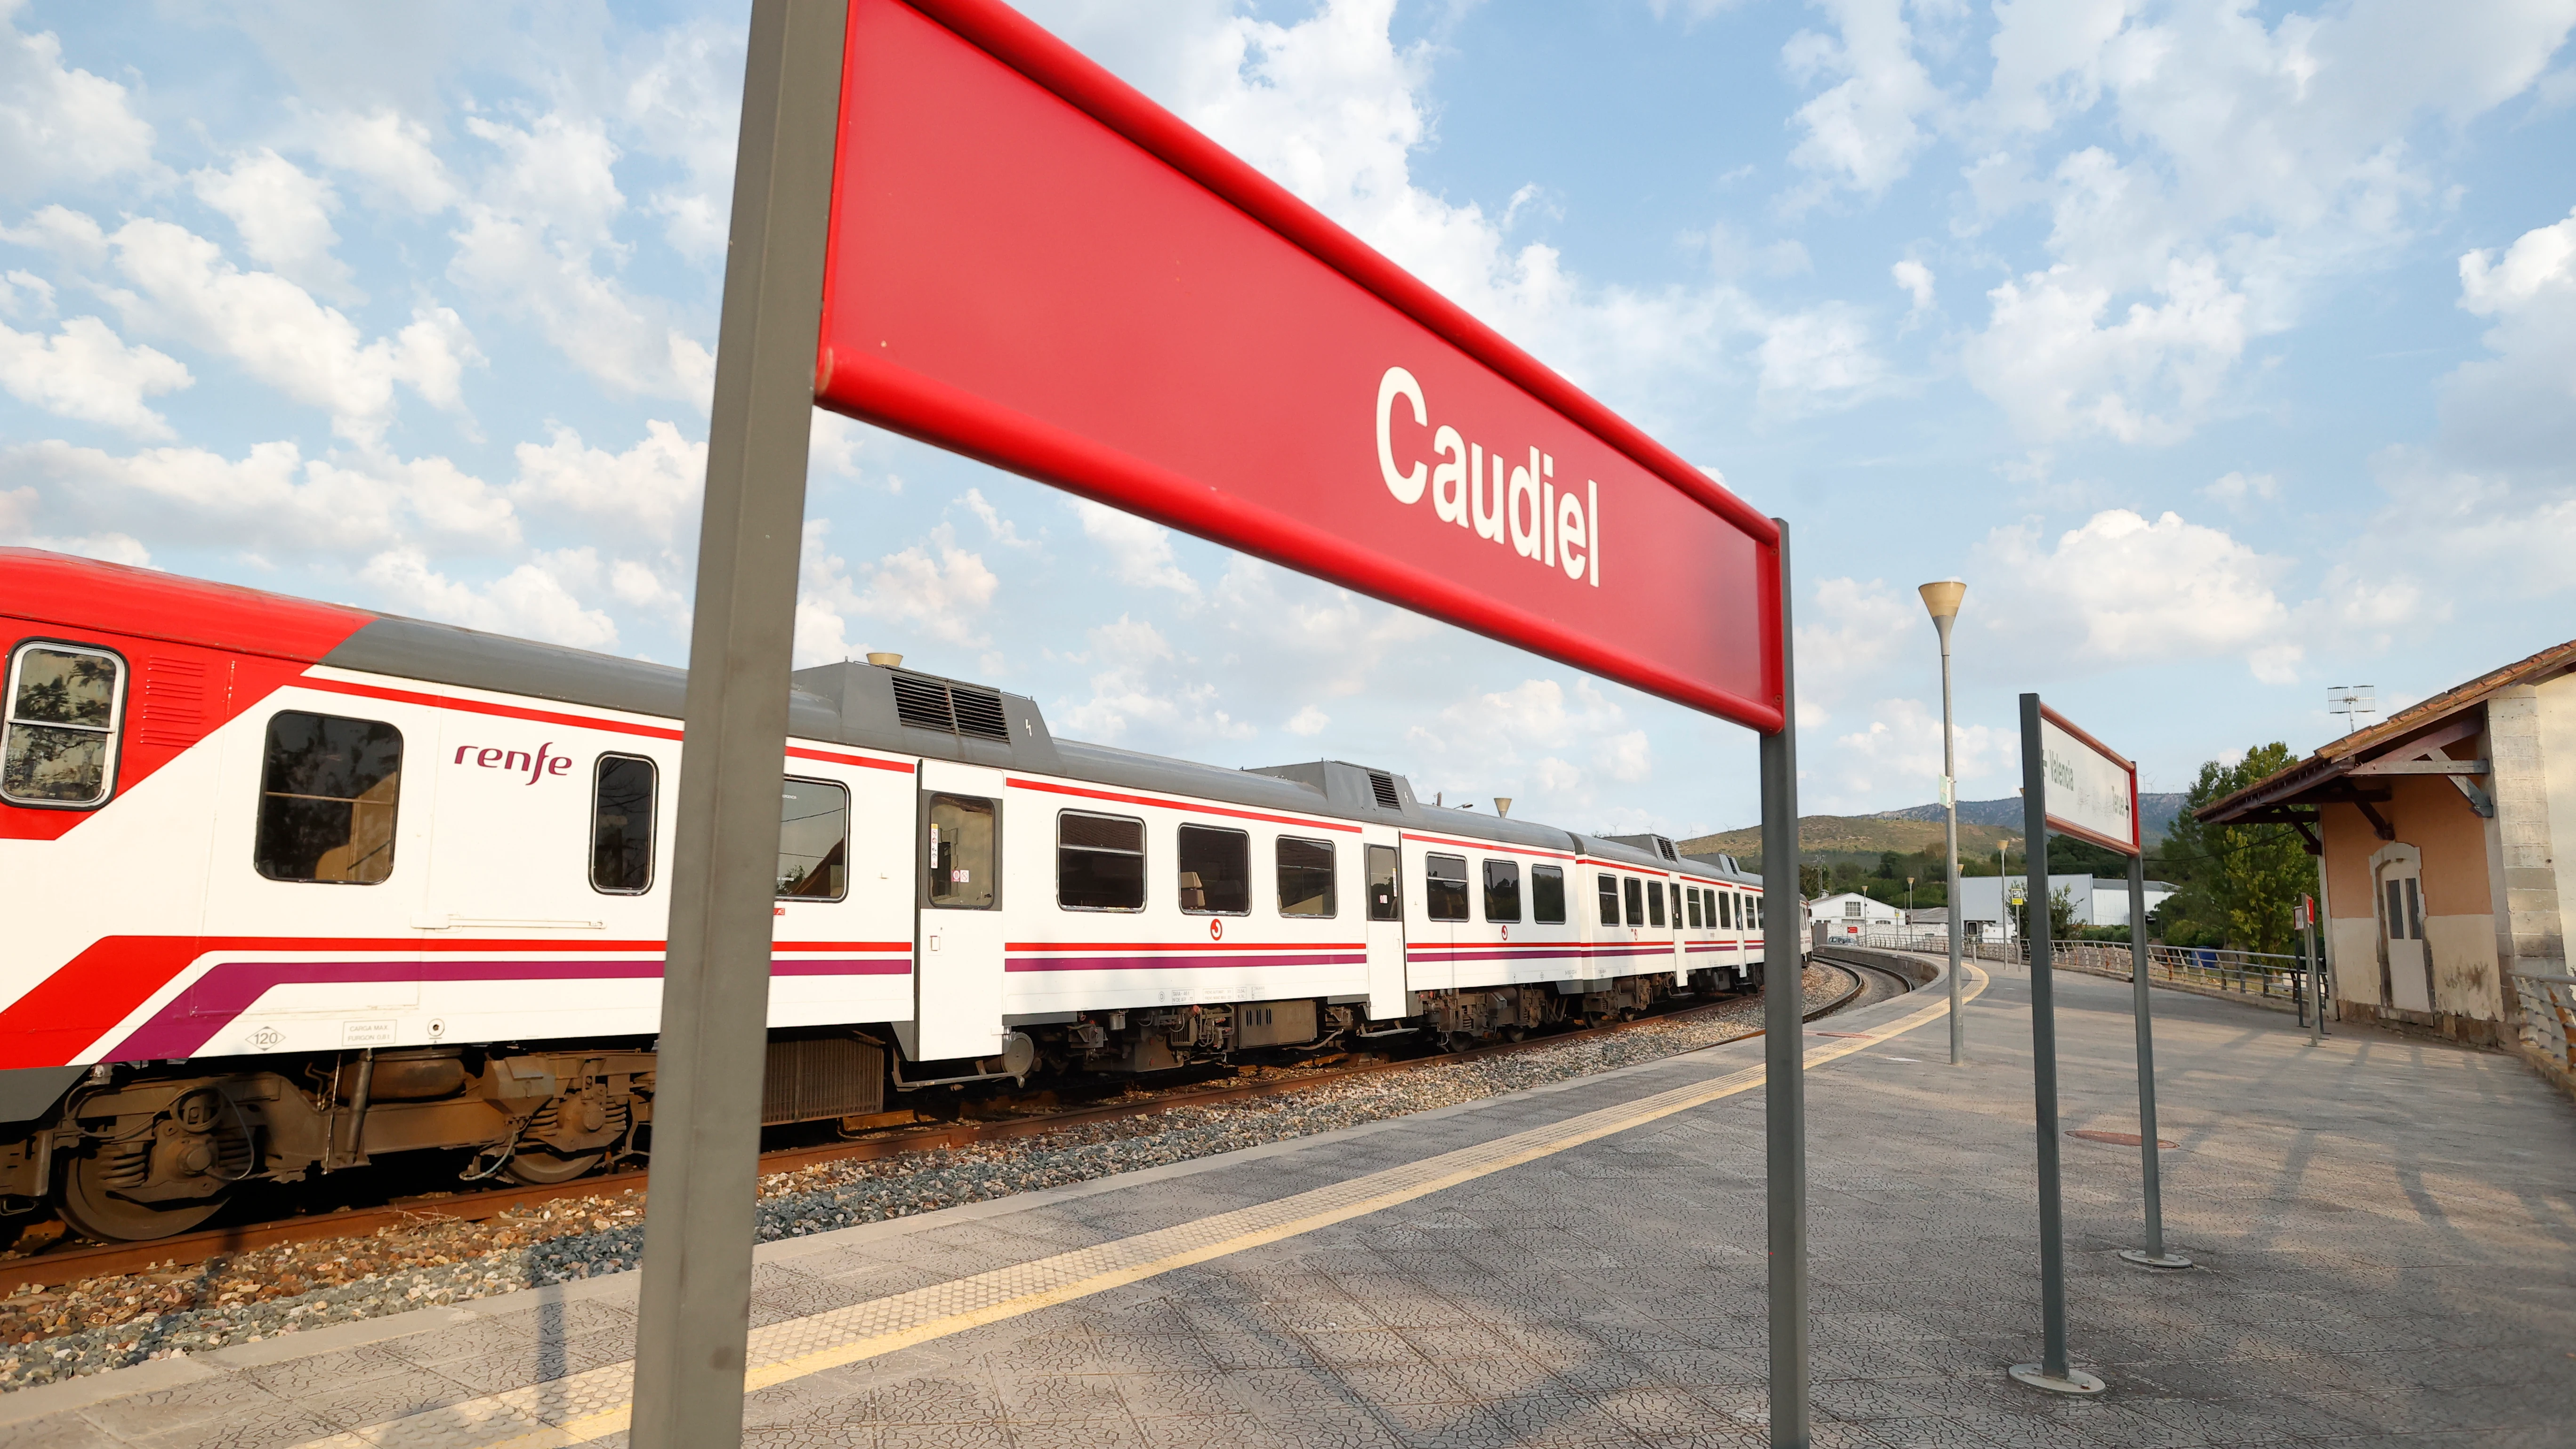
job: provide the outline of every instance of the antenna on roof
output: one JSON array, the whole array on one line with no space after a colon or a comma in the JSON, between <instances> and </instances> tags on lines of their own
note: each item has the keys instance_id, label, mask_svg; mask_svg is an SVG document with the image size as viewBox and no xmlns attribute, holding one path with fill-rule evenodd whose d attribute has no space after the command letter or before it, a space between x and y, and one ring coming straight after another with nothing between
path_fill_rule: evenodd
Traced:
<instances>
[{"instance_id":1,"label":"antenna on roof","mask_svg":"<svg viewBox=\"0 0 2576 1449\"><path fill-rule=\"evenodd\" d=\"M2377 712L2373 695L2374 686L2368 684L2348 685L2329 685L2327 693L2329 713L2345 716L2347 735L2362 726L2367 717Z\"/></svg>"}]
</instances>

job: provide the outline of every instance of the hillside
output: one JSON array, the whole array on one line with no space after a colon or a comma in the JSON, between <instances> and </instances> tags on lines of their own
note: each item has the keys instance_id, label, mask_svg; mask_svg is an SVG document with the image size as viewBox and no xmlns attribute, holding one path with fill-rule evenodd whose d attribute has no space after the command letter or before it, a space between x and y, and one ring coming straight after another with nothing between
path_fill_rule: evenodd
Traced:
<instances>
[{"instance_id":1,"label":"hillside","mask_svg":"<svg viewBox=\"0 0 2576 1449\"><path fill-rule=\"evenodd\" d=\"M1887 850L1908 854L1941 844L1944 827L1939 819L1927 821L1887 816L1807 816L1800 819L1801 854L1809 860L1828 855L1876 855ZM1676 842L1676 848L1684 854L1758 855L1761 834L1757 826ZM1991 854L2002 839L2020 840L2021 831L1968 822L1963 811L1959 834L1962 855Z\"/></svg>"},{"instance_id":2,"label":"hillside","mask_svg":"<svg viewBox=\"0 0 2576 1449\"><path fill-rule=\"evenodd\" d=\"M2018 795L2002 799L1958 803L1963 836L1969 823L2006 828L2017 835L2023 819L2023 801ZM2137 801L2148 845L2152 845L2163 838L2182 809L2186 796L2180 792L2140 794ZM1872 819L1940 822L1944 816L1943 807L1935 803L1876 813Z\"/></svg>"},{"instance_id":3,"label":"hillside","mask_svg":"<svg viewBox=\"0 0 2576 1449\"><path fill-rule=\"evenodd\" d=\"M1873 857L1882 852L1910 853L1939 846L1943 838L1944 809L1936 803L1860 816L1805 816L1800 819L1801 856L1812 862L1831 857ZM1961 856L1991 856L2001 842L2021 840L2022 800L2018 795L2004 799L1959 802ZM1761 831L1757 825L1676 843L1682 854L1758 855ZM2139 804L2149 846L2161 840L2182 808L2185 795L2178 793L2141 793Z\"/></svg>"}]
</instances>

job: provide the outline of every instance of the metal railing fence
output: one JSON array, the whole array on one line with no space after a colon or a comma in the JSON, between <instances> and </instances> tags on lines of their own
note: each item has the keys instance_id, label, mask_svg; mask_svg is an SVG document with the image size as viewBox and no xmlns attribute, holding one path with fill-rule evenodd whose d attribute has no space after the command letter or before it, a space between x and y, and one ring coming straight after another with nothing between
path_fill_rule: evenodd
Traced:
<instances>
[{"instance_id":1,"label":"metal railing fence","mask_svg":"<svg viewBox=\"0 0 2576 1449\"><path fill-rule=\"evenodd\" d=\"M2149 943L2149 978L2268 998L2297 1001L2302 992L2307 965L2300 956L2208 947L2178 947ZM2129 981L2132 971L2132 947L2124 942L2052 941L2053 966ZM1856 936L1827 936L1828 947L1837 942L1858 946L1946 954L1948 947L1946 932L1906 930L1865 932ZM1971 959L2026 966L2029 958L2027 941L1970 940L1964 944L1963 953Z\"/></svg>"}]
</instances>

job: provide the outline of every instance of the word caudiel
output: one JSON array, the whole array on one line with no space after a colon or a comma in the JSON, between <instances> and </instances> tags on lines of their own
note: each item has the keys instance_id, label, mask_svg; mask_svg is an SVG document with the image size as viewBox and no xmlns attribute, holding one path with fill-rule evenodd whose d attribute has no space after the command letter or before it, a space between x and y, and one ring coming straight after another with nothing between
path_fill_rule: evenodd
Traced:
<instances>
[{"instance_id":1,"label":"word caudiel","mask_svg":"<svg viewBox=\"0 0 2576 1449\"><path fill-rule=\"evenodd\" d=\"M1408 368L1388 367L1379 384L1375 416L1378 458L1386 487L1399 504L1412 505L1429 491L1437 517L1499 544L1507 542L1519 556L1563 572L1571 580L1599 586L1600 521L1597 483L1587 478L1579 495L1570 484L1561 494L1554 481L1554 458L1532 444L1525 464L1466 440L1455 427L1441 423L1432 434L1432 454L1441 460L1435 466L1417 457L1407 469L1398 465L1394 436L1395 406L1399 398L1409 403L1412 423L1430 428L1430 413L1423 388Z\"/></svg>"}]
</instances>

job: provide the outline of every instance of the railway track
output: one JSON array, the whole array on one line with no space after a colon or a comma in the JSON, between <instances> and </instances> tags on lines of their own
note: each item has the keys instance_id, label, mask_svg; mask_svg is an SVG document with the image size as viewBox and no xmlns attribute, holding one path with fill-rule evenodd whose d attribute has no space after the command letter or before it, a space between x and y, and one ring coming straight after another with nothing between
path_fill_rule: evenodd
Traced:
<instances>
[{"instance_id":1,"label":"railway track","mask_svg":"<svg viewBox=\"0 0 2576 1449\"><path fill-rule=\"evenodd\" d=\"M418 1225L432 1220L480 1221L551 1202L644 1188L648 1172L641 1166L544 1186L489 1188L203 1230L142 1243L91 1244L78 1242L0 1261L0 1281L9 1293L68 1285L92 1278L199 1266L249 1251L301 1242L369 1236L385 1228ZM1712 1013L1748 998L1728 997L1605 1025L1419 1057L1353 1063L1274 1078L1172 1088L1115 1101L996 1119L892 1129L861 1139L763 1152L758 1169L764 1176L829 1162L870 1160L1042 1134L1074 1126L1154 1115L1173 1110L1291 1094L1352 1079L1524 1052ZM1807 1021L1910 989L1902 977L1857 963L1819 960L1813 963L1843 973L1849 986L1804 1014Z\"/></svg>"}]
</instances>

